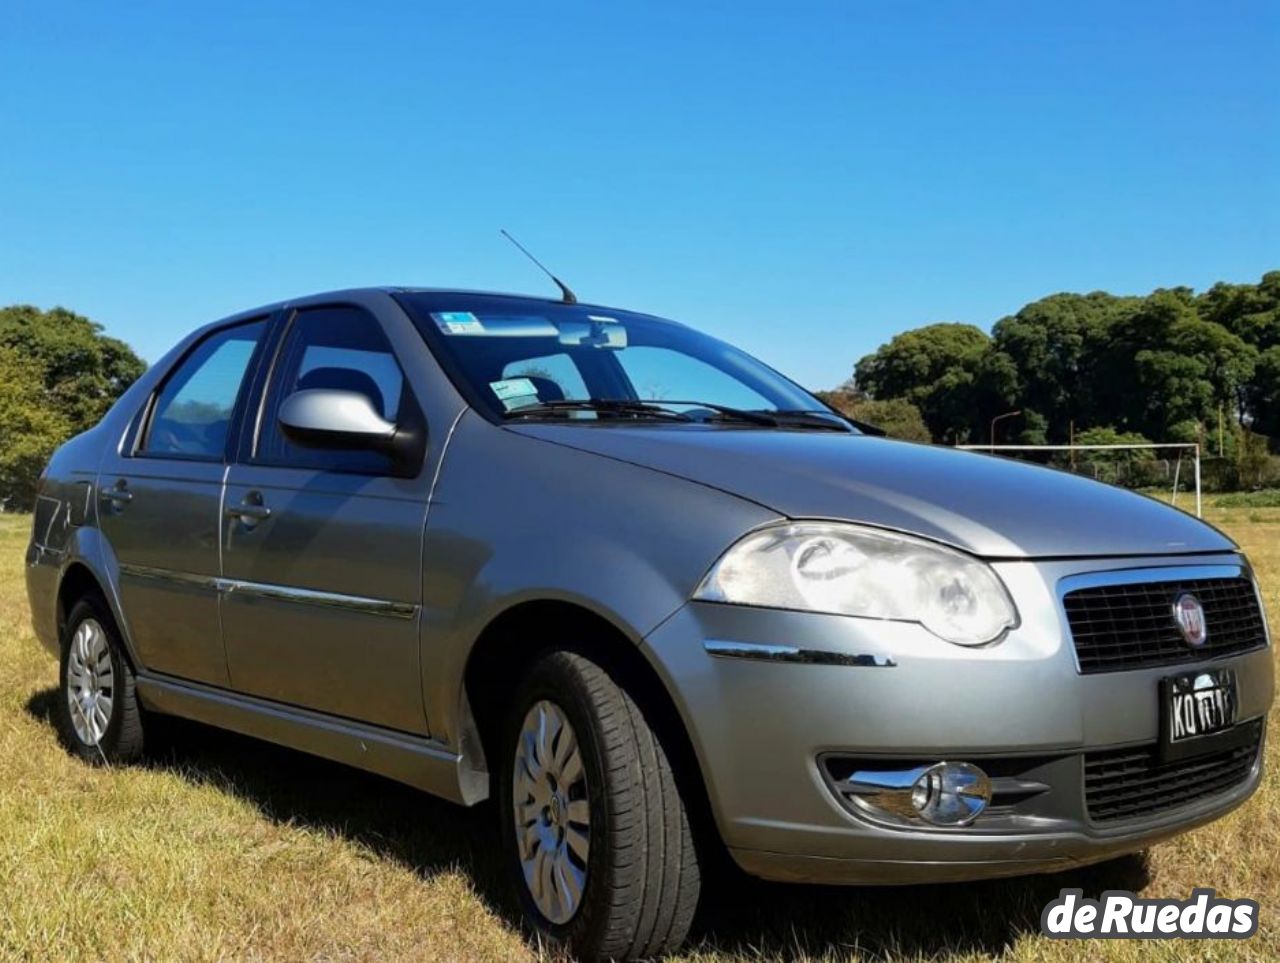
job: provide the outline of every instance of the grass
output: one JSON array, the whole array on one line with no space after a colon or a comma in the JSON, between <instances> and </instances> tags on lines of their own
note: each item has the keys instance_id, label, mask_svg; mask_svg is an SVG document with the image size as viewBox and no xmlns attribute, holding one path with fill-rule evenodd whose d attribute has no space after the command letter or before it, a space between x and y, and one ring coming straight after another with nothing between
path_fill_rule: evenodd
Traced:
<instances>
[{"instance_id":1,"label":"grass","mask_svg":"<svg viewBox=\"0 0 1280 963\"><path fill-rule=\"evenodd\" d=\"M1243 508L1247 507L1264 508L1280 508L1280 489L1265 489L1257 491L1232 493L1213 496L1213 503L1220 508Z\"/></svg>"},{"instance_id":2,"label":"grass","mask_svg":"<svg viewBox=\"0 0 1280 963\"><path fill-rule=\"evenodd\" d=\"M57 668L31 636L20 562L30 520L0 515L0 957L7 959L530 960L544 955L522 938L495 859L490 807L463 810L354 770L195 725L179 725L171 748L145 765L110 770L83 765L61 751L49 721ZM739 879L710 889L686 959L699 961L904 959L1045 961L1080 960L1280 959L1280 776L1277 722L1272 719L1265 784L1250 804L1220 822L1155 848L1147 854L1063 875L965 885L857 890L778 886ZM1108 888L1137 889L1147 896L1187 897L1194 886L1210 886L1231 898L1252 897L1261 903L1259 934L1247 942L1052 942L1037 934L1042 906L1064 886L1081 887L1094 896ZM1280 509L1222 507L1210 501L1209 518L1238 540L1257 565L1271 613L1280 612Z\"/></svg>"}]
</instances>

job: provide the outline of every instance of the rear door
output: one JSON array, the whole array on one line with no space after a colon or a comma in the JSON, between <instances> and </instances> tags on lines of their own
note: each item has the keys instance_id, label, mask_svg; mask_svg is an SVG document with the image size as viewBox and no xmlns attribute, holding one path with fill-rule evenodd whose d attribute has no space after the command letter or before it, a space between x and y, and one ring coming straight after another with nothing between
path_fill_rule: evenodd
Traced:
<instances>
[{"instance_id":1,"label":"rear door","mask_svg":"<svg viewBox=\"0 0 1280 963\"><path fill-rule=\"evenodd\" d=\"M219 624L219 539L222 487L236 424L243 409L246 384L262 347L268 319L258 318L219 329L195 344L158 386L131 437L105 457L99 473L98 522L118 558L124 618L139 656L149 670L215 685L227 685L226 663Z\"/></svg>"},{"instance_id":2,"label":"rear door","mask_svg":"<svg viewBox=\"0 0 1280 963\"><path fill-rule=\"evenodd\" d=\"M422 420L422 411L378 317L353 303L301 308L289 317L243 458L229 469L222 532L225 576L229 587L222 604L223 630L232 687L252 695L409 732L425 733L418 646L418 615L422 592L420 554L428 493L423 478L396 477L391 459L378 452L317 450L294 445L280 431L276 415L283 400L297 390L327 388L364 393L388 421Z\"/></svg>"}]
</instances>

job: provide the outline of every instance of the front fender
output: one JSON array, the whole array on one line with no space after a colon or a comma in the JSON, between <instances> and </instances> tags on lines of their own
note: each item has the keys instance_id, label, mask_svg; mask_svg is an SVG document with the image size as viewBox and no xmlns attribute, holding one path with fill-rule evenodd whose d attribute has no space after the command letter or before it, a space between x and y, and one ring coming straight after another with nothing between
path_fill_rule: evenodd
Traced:
<instances>
[{"instance_id":1,"label":"front fender","mask_svg":"<svg viewBox=\"0 0 1280 963\"><path fill-rule=\"evenodd\" d=\"M778 518L775 513L729 494L665 474L531 438L471 418L462 420L452 441L429 510L423 555L424 582L421 636L424 697L432 738L457 746L464 674L474 643L493 620L516 605L532 601L565 601L599 615L636 644L685 602L710 566L744 532Z\"/></svg>"}]
</instances>

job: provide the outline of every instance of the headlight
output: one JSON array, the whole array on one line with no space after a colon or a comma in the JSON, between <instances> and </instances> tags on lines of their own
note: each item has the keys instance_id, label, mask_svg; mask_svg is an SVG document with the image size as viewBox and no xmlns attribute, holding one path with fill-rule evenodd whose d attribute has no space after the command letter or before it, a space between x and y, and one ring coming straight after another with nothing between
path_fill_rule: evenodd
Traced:
<instances>
[{"instance_id":1,"label":"headlight","mask_svg":"<svg viewBox=\"0 0 1280 963\"><path fill-rule=\"evenodd\" d=\"M750 534L733 546L712 568L694 594L698 600L916 622L944 640L961 645L979 645L993 641L1017 623L1017 612L1002 582L987 564L964 554L927 541L885 531L840 523L802 522L773 526Z\"/></svg>"}]
</instances>

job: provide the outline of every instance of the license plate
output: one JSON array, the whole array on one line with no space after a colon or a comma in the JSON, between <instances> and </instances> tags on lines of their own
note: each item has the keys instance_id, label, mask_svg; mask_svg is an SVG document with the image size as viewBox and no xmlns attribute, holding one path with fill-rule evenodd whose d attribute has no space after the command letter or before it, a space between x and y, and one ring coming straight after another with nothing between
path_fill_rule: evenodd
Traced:
<instances>
[{"instance_id":1,"label":"license plate","mask_svg":"<svg viewBox=\"0 0 1280 963\"><path fill-rule=\"evenodd\" d=\"M1162 729L1165 737L1163 741L1169 749L1180 754L1179 750L1192 748L1197 740L1231 728L1235 724L1237 711L1237 684L1234 670L1218 668L1195 671L1165 678L1162 687Z\"/></svg>"}]
</instances>

